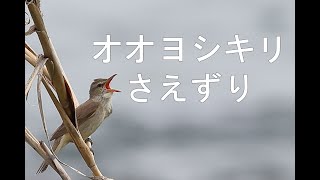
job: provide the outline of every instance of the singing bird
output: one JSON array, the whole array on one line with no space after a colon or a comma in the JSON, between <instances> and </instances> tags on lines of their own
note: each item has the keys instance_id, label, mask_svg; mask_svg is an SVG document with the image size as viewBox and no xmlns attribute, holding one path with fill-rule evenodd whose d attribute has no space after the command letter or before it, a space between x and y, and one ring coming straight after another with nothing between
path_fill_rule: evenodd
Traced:
<instances>
[{"instance_id":1,"label":"singing bird","mask_svg":"<svg viewBox=\"0 0 320 180\"><path fill-rule=\"evenodd\" d=\"M86 140L90 135L96 131L96 130L101 124L112 112L112 96L114 92L121 92L118 90L110 88L110 83L116 75L115 73L114 75L107 79L101 79L103 78L96 79L92 82L90 87L89 94L89 99L80 105L76 109L76 116L80 133L83 139ZM71 137L63 123L56 129L51 138L50 141L54 140L53 147L52 147L56 155L66 144L73 142ZM48 165L44 160L37 172L37 174L43 172L47 169Z\"/></svg>"}]
</instances>

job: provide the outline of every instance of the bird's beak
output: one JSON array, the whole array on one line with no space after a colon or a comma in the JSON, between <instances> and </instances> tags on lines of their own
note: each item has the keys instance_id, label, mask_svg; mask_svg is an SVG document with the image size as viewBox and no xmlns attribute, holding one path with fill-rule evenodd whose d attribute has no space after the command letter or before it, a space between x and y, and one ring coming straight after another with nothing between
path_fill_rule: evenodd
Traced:
<instances>
[{"instance_id":1,"label":"bird's beak","mask_svg":"<svg viewBox=\"0 0 320 180\"><path fill-rule=\"evenodd\" d=\"M105 86L107 90L107 91L112 92L122 92L120 90L112 89L110 88L110 84L112 80L117 74L112 75L110 78L108 78L105 84Z\"/></svg>"}]
</instances>

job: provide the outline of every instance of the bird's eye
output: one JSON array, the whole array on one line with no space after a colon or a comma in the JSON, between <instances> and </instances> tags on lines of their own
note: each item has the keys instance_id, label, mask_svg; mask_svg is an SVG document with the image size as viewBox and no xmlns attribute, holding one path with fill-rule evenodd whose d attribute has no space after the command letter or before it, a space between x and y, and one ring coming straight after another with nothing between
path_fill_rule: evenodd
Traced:
<instances>
[{"instance_id":1,"label":"bird's eye","mask_svg":"<svg viewBox=\"0 0 320 180\"><path fill-rule=\"evenodd\" d=\"M96 86L101 87L103 86L103 84L99 84Z\"/></svg>"}]
</instances>

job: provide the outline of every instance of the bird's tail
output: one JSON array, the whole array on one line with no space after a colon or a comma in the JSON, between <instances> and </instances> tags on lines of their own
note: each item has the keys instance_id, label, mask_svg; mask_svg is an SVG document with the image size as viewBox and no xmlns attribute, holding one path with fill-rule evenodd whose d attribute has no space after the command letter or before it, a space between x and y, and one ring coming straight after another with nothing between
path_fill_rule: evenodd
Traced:
<instances>
[{"instance_id":1,"label":"bird's tail","mask_svg":"<svg viewBox=\"0 0 320 180\"><path fill-rule=\"evenodd\" d=\"M67 143L63 140L62 139L64 136L61 137L55 140L52 148L56 155L66 144ZM36 173L36 174L43 173L47 168L49 164L45 161L43 161Z\"/></svg>"}]
</instances>

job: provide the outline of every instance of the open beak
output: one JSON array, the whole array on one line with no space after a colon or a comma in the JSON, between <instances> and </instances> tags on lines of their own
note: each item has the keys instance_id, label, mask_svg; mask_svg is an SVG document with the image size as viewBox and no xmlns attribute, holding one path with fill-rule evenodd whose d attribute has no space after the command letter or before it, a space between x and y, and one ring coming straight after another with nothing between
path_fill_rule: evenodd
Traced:
<instances>
[{"instance_id":1,"label":"open beak","mask_svg":"<svg viewBox=\"0 0 320 180\"><path fill-rule=\"evenodd\" d=\"M105 86L107 90L107 91L112 92L120 92L122 91L110 88L110 84L112 80L117 74L112 75L110 78L107 79Z\"/></svg>"}]
</instances>

